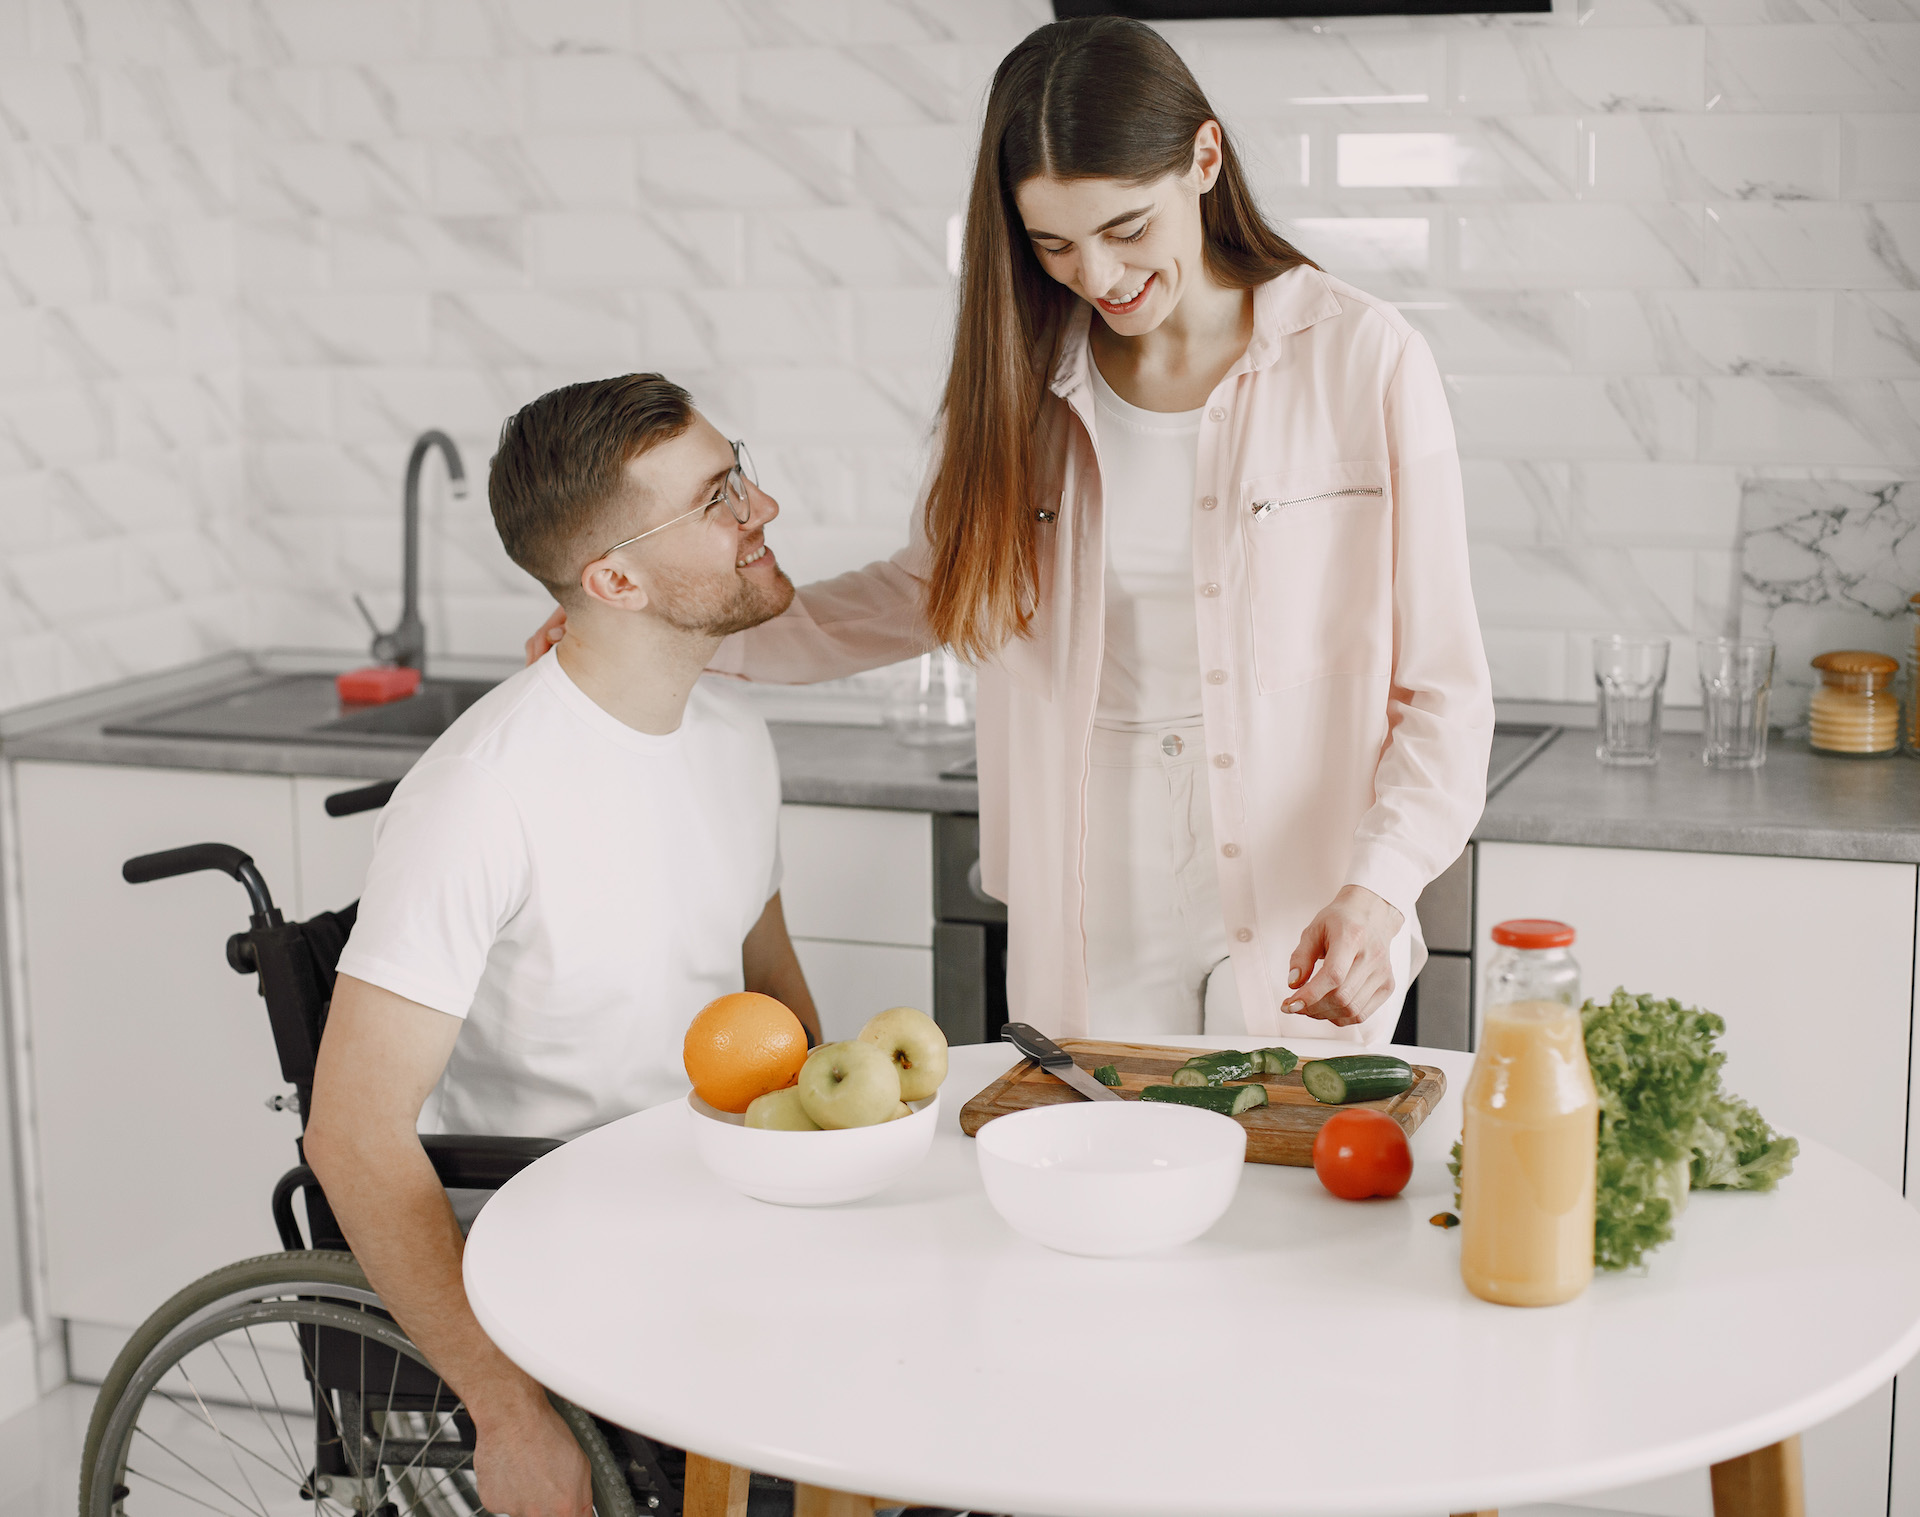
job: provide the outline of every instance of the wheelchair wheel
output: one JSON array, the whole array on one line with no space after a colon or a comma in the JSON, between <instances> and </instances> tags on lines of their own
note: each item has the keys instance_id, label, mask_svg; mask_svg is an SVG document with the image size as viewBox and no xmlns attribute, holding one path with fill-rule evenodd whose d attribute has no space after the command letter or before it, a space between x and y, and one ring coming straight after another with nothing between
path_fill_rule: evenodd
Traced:
<instances>
[{"instance_id":1,"label":"wheelchair wheel","mask_svg":"<svg viewBox=\"0 0 1920 1517\"><path fill-rule=\"evenodd\" d=\"M475 1517L482 1512L472 1471L474 1429L462 1405L382 1306L356 1261L346 1252L304 1251L266 1255L217 1270L175 1295L141 1326L112 1366L94 1405L81 1466L80 1517L384 1517ZM589 1461L597 1517L639 1517L621 1462L587 1413L553 1398Z\"/></svg>"}]
</instances>

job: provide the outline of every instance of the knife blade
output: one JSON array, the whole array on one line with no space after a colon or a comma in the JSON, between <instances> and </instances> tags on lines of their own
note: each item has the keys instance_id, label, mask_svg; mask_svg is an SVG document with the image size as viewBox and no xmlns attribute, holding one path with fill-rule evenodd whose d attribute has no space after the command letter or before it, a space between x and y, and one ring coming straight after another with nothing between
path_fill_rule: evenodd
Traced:
<instances>
[{"instance_id":1,"label":"knife blade","mask_svg":"<svg viewBox=\"0 0 1920 1517\"><path fill-rule=\"evenodd\" d=\"M1012 1043L1018 1051L1079 1092L1093 1100L1122 1100L1118 1092L1102 1084L1077 1065L1070 1054L1029 1024L1009 1021L1002 1029L1001 1038Z\"/></svg>"}]
</instances>

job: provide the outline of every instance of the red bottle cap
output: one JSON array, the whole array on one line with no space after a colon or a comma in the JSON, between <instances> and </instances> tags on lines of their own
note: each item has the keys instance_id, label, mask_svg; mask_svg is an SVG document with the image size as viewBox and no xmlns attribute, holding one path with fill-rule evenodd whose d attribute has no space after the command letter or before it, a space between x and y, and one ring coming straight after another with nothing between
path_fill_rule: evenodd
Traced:
<instances>
[{"instance_id":1,"label":"red bottle cap","mask_svg":"<svg viewBox=\"0 0 1920 1517\"><path fill-rule=\"evenodd\" d=\"M1569 946L1574 942L1575 934L1573 927L1559 921L1540 919L1514 919L1497 924L1491 930L1491 936L1496 944L1525 949L1540 949Z\"/></svg>"}]
</instances>

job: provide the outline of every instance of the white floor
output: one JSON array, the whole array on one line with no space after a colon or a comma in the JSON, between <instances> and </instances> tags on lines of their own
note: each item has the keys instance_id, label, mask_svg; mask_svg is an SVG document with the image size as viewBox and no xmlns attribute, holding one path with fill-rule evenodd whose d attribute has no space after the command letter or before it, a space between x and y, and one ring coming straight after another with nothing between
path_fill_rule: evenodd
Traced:
<instances>
[{"instance_id":1,"label":"white floor","mask_svg":"<svg viewBox=\"0 0 1920 1517\"><path fill-rule=\"evenodd\" d=\"M78 1499L78 1468L94 1397L94 1387L67 1385L42 1398L35 1406L0 1424L0 1517L75 1517Z\"/></svg>"},{"instance_id":2,"label":"white floor","mask_svg":"<svg viewBox=\"0 0 1920 1517\"><path fill-rule=\"evenodd\" d=\"M78 1467L95 1394L92 1386L68 1385L55 1390L26 1412L0 1423L0 1517L75 1517L78 1497ZM1608 1517L1592 1509L1545 1505L1506 1510L1502 1517Z\"/></svg>"}]
</instances>

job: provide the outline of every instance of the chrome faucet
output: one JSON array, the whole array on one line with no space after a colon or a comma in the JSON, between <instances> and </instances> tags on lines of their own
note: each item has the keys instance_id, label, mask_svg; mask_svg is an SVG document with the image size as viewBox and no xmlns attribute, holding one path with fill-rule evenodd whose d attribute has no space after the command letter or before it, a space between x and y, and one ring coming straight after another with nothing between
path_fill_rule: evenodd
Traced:
<instances>
[{"instance_id":1,"label":"chrome faucet","mask_svg":"<svg viewBox=\"0 0 1920 1517\"><path fill-rule=\"evenodd\" d=\"M449 435L436 429L423 432L414 443L409 459L405 484L403 534L403 601L400 621L392 630L382 631L358 593L352 599L374 634L370 650L376 662L420 669L425 652L425 629L418 613L419 545L419 480L427 453L437 446L446 461L452 495L463 500L467 495L466 477L459 451Z\"/></svg>"}]
</instances>

